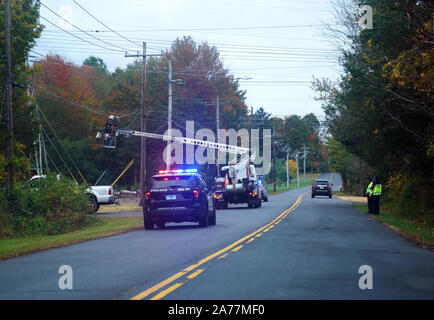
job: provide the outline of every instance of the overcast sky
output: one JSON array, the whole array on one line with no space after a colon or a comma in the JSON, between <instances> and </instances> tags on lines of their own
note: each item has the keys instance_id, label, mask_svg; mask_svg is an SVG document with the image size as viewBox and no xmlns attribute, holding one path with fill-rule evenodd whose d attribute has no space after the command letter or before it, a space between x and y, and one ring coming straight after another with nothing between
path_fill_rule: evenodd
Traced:
<instances>
[{"instance_id":1,"label":"overcast sky","mask_svg":"<svg viewBox=\"0 0 434 320\"><path fill-rule=\"evenodd\" d=\"M117 67L124 67L134 59L124 57L125 48L132 52L141 51L141 42L146 41L149 53L157 53L168 48L173 40L188 34L198 43L205 41L216 46L221 54L226 68L235 76L247 80L240 80L241 88L247 91L247 105L256 109L262 106L267 111L279 116L295 114L304 115L311 112L321 117L323 113L319 102L314 101L315 94L310 88L311 76L336 79L339 75L336 50L324 36L322 21L333 22L333 16L330 0L308 0L304 1L290 0L190 0L75 0L85 9L108 27L119 34L112 32L88 14L72 0L41 0L41 23L46 26L33 51L41 54L56 53L79 65L90 55L101 57L112 71ZM62 20L61 16L79 28L88 32L92 37L80 31ZM81 40L59 29L55 25L81 38Z\"/></svg>"}]
</instances>

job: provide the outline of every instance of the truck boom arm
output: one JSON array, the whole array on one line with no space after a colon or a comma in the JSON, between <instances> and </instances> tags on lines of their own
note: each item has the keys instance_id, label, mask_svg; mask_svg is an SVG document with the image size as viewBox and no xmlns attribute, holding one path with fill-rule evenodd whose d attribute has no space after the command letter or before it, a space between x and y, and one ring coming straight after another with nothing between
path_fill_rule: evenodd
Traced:
<instances>
[{"instance_id":1,"label":"truck boom arm","mask_svg":"<svg viewBox=\"0 0 434 320\"><path fill-rule=\"evenodd\" d=\"M207 148L217 149L217 150L229 153L243 155L248 155L251 149L247 148L241 147L202 140L180 137L164 135L124 129L116 129L117 134L121 134L127 136L138 136L142 137L158 139L166 141L178 142L180 143L199 146Z\"/></svg>"}]
</instances>

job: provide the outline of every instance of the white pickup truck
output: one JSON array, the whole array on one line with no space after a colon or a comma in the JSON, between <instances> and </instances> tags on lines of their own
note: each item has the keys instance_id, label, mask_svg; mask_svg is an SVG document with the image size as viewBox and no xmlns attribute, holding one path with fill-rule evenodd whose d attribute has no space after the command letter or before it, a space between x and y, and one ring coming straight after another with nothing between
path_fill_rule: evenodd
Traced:
<instances>
[{"instance_id":1,"label":"white pickup truck","mask_svg":"<svg viewBox=\"0 0 434 320\"><path fill-rule=\"evenodd\" d=\"M95 213L99 209L100 205L106 205L115 203L115 199L113 187L110 185L105 186L89 186L86 190L89 196L89 209L88 213ZM29 181L29 182L36 181L40 179L45 179L47 175L33 175ZM56 175L59 181L61 179L60 175Z\"/></svg>"},{"instance_id":2,"label":"white pickup truck","mask_svg":"<svg viewBox=\"0 0 434 320\"><path fill-rule=\"evenodd\" d=\"M100 205L106 205L115 203L115 198L113 189L114 188L110 185L106 186L91 186L85 190L90 193L90 197L89 201L92 213L94 213L99 209Z\"/></svg>"}]
</instances>

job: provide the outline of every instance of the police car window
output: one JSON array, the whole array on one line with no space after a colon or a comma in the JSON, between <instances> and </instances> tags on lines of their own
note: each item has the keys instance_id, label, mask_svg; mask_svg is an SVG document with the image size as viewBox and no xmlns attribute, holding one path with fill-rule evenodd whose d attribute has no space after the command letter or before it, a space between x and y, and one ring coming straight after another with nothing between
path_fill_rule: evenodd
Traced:
<instances>
[{"instance_id":1,"label":"police car window","mask_svg":"<svg viewBox=\"0 0 434 320\"><path fill-rule=\"evenodd\" d=\"M185 187L194 187L194 179L192 179L192 176L185 176L179 175L181 176L168 176L154 177L151 184L152 188L167 188L172 186Z\"/></svg>"}]
</instances>

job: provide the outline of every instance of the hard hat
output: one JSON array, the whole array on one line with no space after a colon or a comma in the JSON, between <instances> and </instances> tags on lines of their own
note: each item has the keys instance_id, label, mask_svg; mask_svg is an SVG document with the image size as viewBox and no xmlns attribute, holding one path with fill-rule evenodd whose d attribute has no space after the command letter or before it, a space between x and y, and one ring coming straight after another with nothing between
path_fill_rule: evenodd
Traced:
<instances>
[{"instance_id":1,"label":"hard hat","mask_svg":"<svg viewBox=\"0 0 434 320\"><path fill-rule=\"evenodd\" d=\"M112 115L111 114L108 118L112 120L114 119L114 116Z\"/></svg>"}]
</instances>

